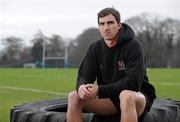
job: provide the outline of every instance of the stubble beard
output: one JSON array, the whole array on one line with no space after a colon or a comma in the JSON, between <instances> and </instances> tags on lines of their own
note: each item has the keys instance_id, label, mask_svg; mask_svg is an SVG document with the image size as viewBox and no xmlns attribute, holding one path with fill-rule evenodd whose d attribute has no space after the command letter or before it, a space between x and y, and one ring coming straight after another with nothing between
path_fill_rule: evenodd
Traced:
<instances>
[{"instance_id":1,"label":"stubble beard","mask_svg":"<svg viewBox=\"0 0 180 122\"><path fill-rule=\"evenodd\" d=\"M119 30L113 37L112 35L105 37L107 36L104 36L104 40L111 42L117 41L117 36L118 38Z\"/></svg>"}]
</instances>

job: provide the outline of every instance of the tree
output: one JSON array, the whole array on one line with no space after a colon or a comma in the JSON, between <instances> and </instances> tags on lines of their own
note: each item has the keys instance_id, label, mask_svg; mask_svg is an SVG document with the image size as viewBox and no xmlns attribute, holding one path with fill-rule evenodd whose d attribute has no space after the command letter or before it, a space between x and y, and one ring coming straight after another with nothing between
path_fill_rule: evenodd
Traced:
<instances>
[{"instance_id":1,"label":"tree","mask_svg":"<svg viewBox=\"0 0 180 122\"><path fill-rule=\"evenodd\" d=\"M23 39L17 37L11 36L12 37L8 37L4 39L2 39L2 43L5 47L4 48L4 52L1 58L1 65L3 65L16 66L21 65L21 52L23 51L23 47L24 43L23 44Z\"/></svg>"},{"instance_id":2,"label":"tree","mask_svg":"<svg viewBox=\"0 0 180 122\"><path fill-rule=\"evenodd\" d=\"M60 56L64 56L64 52L65 48L64 50L65 46L63 40L59 35L54 35L56 34L52 35L51 39L50 37L49 40L49 44L47 46L48 50L48 54L46 55L53 57L51 56L56 56L56 57Z\"/></svg>"},{"instance_id":3,"label":"tree","mask_svg":"<svg viewBox=\"0 0 180 122\"><path fill-rule=\"evenodd\" d=\"M65 55L65 45L62 38L58 35L54 34L55 35L51 35L53 36L49 38L47 43L46 46L46 54L48 57L52 57L52 58L48 60L46 60L46 64L50 66L51 67L63 67L64 65L64 61L66 60L62 59L63 60L57 59L52 59L53 58L57 58L64 57Z\"/></svg>"},{"instance_id":4,"label":"tree","mask_svg":"<svg viewBox=\"0 0 180 122\"><path fill-rule=\"evenodd\" d=\"M45 38L47 38L42 34L43 33L39 31L35 36L34 39L30 40L34 43L32 49L31 50L31 54L34 59L34 60L39 68L40 67L42 66L42 62L43 50L43 43L45 42Z\"/></svg>"},{"instance_id":5,"label":"tree","mask_svg":"<svg viewBox=\"0 0 180 122\"><path fill-rule=\"evenodd\" d=\"M33 58L31 54L31 49L33 48L29 46L28 47L24 47L22 52L21 53L21 62L26 63L32 63L33 62Z\"/></svg>"},{"instance_id":6,"label":"tree","mask_svg":"<svg viewBox=\"0 0 180 122\"><path fill-rule=\"evenodd\" d=\"M180 24L179 20L170 19L170 18L161 19L157 17L147 14L142 14L142 15L130 18L125 22L127 23L133 27L137 36L140 40L144 46L145 52L148 59L148 61L147 63L149 67L172 67L172 63L171 63L173 59L172 58L174 52L175 44L177 43L177 39L179 36L178 31L179 33ZM177 57L179 57L178 54Z\"/></svg>"},{"instance_id":7,"label":"tree","mask_svg":"<svg viewBox=\"0 0 180 122\"><path fill-rule=\"evenodd\" d=\"M74 49L71 48L71 50L73 51L69 52L69 60L73 66L78 66L81 62L83 58L84 57L89 45L91 45L89 44L101 38L101 36L97 28L90 28L88 29L87 29L75 39L73 43L71 43L71 45Z\"/></svg>"},{"instance_id":8,"label":"tree","mask_svg":"<svg viewBox=\"0 0 180 122\"><path fill-rule=\"evenodd\" d=\"M51 36L53 37L48 37L44 36L44 35L40 30L35 36L33 40L31 41L34 43L31 51L31 54L34 58L35 63L36 61L37 66L41 67L42 66L43 56L43 47L44 49L45 56L46 58L49 57L60 57L64 56L64 52L65 48L63 40L60 36L55 34L53 35ZM45 59L45 63L47 63L44 65L52 67L56 66L56 67L61 65L62 67L62 62L65 62L63 61L56 60L48 59L50 60Z\"/></svg>"}]
</instances>

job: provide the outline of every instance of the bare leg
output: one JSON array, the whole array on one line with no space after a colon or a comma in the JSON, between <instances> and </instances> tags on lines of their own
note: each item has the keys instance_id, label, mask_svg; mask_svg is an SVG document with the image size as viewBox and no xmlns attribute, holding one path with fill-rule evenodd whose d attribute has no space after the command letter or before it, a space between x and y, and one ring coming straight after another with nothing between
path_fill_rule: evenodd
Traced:
<instances>
[{"instance_id":1,"label":"bare leg","mask_svg":"<svg viewBox=\"0 0 180 122\"><path fill-rule=\"evenodd\" d=\"M145 107L146 101L145 97L142 93L138 92L136 92L128 90L125 90L121 92L119 96L120 101L121 115L121 122L138 122L138 116L140 116L143 112Z\"/></svg>"},{"instance_id":2,"label":"bare leg","mask_svg":"<svg viewBox=\"0 0 180 122\"><path fill-rule=\"evenodd\" d=\"M67 118L67 122L83 122L82 116L82 112L83 104L84 103L80 98L76 92L71 92L69 95L68 99L68 103Z\"/></svg>"},{"instance_id":3,"label":"bare leg","mask_svg":"<svg viewBox=\"0 0 180 122\"><path fill-rule=\"evenodd\" d=\"M110 99L97 99L87 100L85 101L81 99L78 95L76 91L69 93L68 101L68 105L67 118L67 122L81 122L83 121L82 114L82 109L84 109L90 112L91 112L101 115L110 115L116 113L117 111L115 107L111 101Z\"/></svg>"}]
</instances>

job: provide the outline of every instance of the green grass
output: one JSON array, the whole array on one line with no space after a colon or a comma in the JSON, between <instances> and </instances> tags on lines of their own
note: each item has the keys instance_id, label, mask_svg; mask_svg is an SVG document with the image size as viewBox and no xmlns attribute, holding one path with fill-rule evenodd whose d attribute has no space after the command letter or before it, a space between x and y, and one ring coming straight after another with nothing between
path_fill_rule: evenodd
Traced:
<instances>
[{"instance_id":1,"label":"green grass","mask_svg":"<svg viewBox=\"0 0 180 122\"><path fill-rule=\"evenodd\" d=\"M58 98L67 97L67 95L55 94L55 92L58 92L67 93L75 89L76 77L77 73L77 69L0 69L0 122L9 122L9 118L10 110L14 105L41 100L53 99ZM180 69L149 69L148 72L149 78L151 82L155 87L156 88L157 96L161 98L171 98L173 99L180 100ZM41 90L39 91L32 91L34 90Z\"/></svg>"},{"instance_id":2,"label":"green grass","mask_svg":"<svg viewBox=\"0 0 180 122\"><path fill-rule=\"evenodd\" d=\"M10 110L13 106L18 104L41 100L58 98L67 97L66 95L62 95L46 93L28 91L20 89L13 89L15 86L16 88L33 89L42 90L56 92L60 92L67 93L75 89L75 83L76 79L77 69L0 69L0 122L9 122L9 118Z\"/></svg>"},{"instance_id":3,"label":"green grass","mask_svg":"<svg viewBox=\"0 0 180 122\"><path fill-rule=\"evenodd\" d=\"M148 72L149 79L154 86L155 86L156 90L157 96L163 98L169 98L173 99L180 100L180 69L149 69Z\"/></svg>"}]
</instances>

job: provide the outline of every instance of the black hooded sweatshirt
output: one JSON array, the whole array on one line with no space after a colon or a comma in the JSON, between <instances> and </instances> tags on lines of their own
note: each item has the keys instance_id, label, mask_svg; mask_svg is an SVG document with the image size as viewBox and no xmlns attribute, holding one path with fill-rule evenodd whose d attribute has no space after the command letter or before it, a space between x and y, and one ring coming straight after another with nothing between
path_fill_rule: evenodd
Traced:
<instances>
[{"instance_id":1,"label":"black hooded sweatshirt","mask_svg":"<svg viewBox=\"0 0 180 122\"><path fill-rule=\"evenodd\" d=\"M99 87L98 96L100 98L111 98L118 97L120 92L123 90L142 91L140 92L146 93L147 96L153 100L156 96L154 87L148 82L148 78L146 74L146 71L143 48L140 42L137 40L133 31L127 24L122 24L122 27L119 33L118 40L117 44L113 47L109 48L103 39L98 40L90 45L86 55L83 60L79 68L77 81L76 90L78 91L80 85L85 84L94 83L96 79Z\"/></svg>"}]
</instances>

